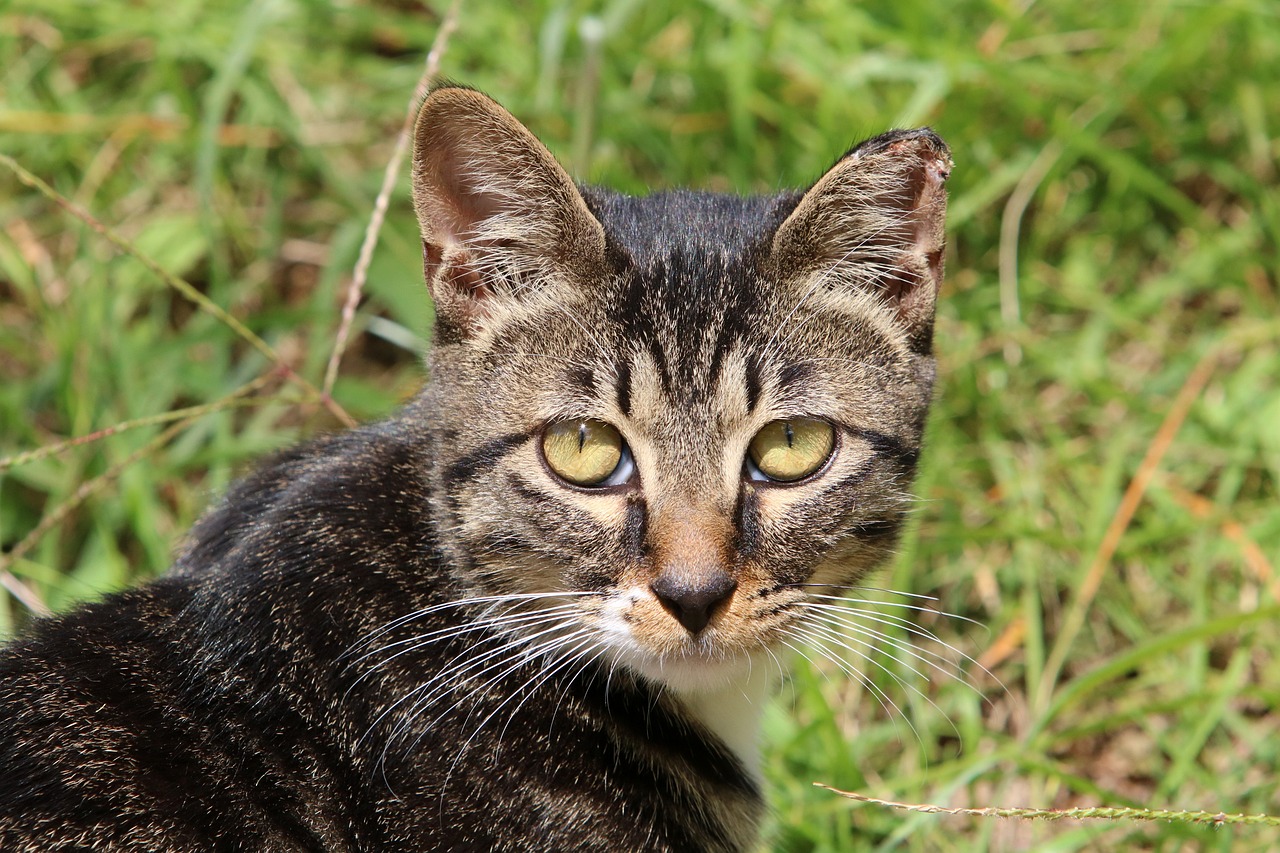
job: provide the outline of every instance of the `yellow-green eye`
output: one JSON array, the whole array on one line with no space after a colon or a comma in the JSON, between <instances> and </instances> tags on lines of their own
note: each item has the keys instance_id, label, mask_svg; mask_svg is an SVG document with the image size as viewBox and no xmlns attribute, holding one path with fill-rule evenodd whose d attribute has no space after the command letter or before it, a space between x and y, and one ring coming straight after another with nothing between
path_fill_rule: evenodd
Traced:
<instances>
[{"instance_id":1,"label":"yellow-green eye","mask_svg":"<svg viewBox=\"0 0 1280 853\"><path fill-rule=\"evenodd\" d=\"M543 455L548 465L556 474L572 484L583 486L598 486L619 485L626 482L634 469L629 452L618 430L609 424L593 419L560 421L547 427L542 440Z\"/></svg>"},{"instance_id":2,"label":"yellow-green eye","mask_svg":"<svg viewBox=\"0 0 1280 853\"><path fill-rule=\"evenodd\" d=\"M788 482L799 480L815 472L826 462L833 450L835 438L832 425L824 421L800 417L772 421L762 428L751 441L748 448L749 460L748 471L754 479Z\"/></svg>"}]
</instances>

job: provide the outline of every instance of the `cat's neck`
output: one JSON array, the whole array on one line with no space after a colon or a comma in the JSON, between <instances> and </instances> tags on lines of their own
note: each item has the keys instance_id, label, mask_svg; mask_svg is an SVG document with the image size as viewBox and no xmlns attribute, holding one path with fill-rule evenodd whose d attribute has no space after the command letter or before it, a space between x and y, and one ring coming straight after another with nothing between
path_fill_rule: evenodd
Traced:
<instances>
[{"instance_id":1,"label":"cat's neck","mask_svg":"<svg viewBox=\"0 0 1280 853\"><path fill-rule=\"evenodd\" d=\"M676 691L676 695L692 718L710 732L718 737L756 781L760 781L760 731L763 712L779 681L780 675L774 661L754 661L742 676L714 689Z\"/></svg>"}]
</instances>

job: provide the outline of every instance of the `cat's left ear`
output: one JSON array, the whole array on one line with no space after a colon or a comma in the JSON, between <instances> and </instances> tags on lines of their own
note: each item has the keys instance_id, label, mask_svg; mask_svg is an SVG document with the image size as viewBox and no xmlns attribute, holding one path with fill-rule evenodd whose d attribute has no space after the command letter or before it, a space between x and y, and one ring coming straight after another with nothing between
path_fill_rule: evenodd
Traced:
<instances>
[{"instance_id":1,"label":"cat's left ear","mask_svg":"<svg viewBox=\"0 0 1280 853\"><path fill-rule=\"evenodd\" d=\"M605 255L605 236L600 222L594 217L571 179L542 143L497 102L474 90L453 86L435 89L420 107L415 130L413 194L423 239L424 271L436 307L438 339L444 342L466 339L493 313L519 309L522 302L562 287L580 290L600 278Z\"/></svg>"},{"instance_id":2,"label":"cat's left ear","mask_svg":"<svg viewBox=\"0 0 1280 853\"><path fill-rule=\"evenodd\" d=\"M930 351L935 300L943 276L945 183L953 166L947 145L930 129L889 132L853 148L807 191L774 235L772 254L779 268L808 288L816 286L871 294L893 309L906 330L913 350Z\"/></svg>"}]
</instances>

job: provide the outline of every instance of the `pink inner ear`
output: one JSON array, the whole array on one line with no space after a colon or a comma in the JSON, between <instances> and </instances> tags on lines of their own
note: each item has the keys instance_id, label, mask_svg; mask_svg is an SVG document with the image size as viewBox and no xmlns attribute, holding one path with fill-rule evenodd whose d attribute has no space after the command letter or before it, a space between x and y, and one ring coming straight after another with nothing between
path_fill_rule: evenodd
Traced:
<instances>
[{"instance_id":1,"label":"pink inner ear","mask_svg":"<svg viewBox=\"0 0 1280 853\"><path fill-rule=\"evenodd\" d=\"M944 245L945 182L950 172L950 158L941 140L927 131L892 141L877 149L873 142L865 151L856 151L836 164L807 192L774 237L775 250L781 249L782 270L821 270L833 286L860 289L872 294L897 314L914 349L923 353L930 347L936 294L943 275Z\"/></svg>"},{"instance_id":2,"label":"pink inner ear","mask_svg":"<svg viewBox=\"0 0 1280 853\"><path fill-rule=\"evenodd\" d=\"M484 222L502 211L501 201L492 193L484 191L477 176L468 174L467 170L473 167L464 151L459 151L455 145L444 145L423 163L424 183L434 188L431 194L431 207L427 210L432 243L440 244L436 251L442 253L452 247L462 245L482 231Z\"/></svg>"},{"instance_id":3,"label":"pink inner ear","mask_svg":"<svg viewBox=\"0 0 1280 853\"><path fill-rule=\"evenodd\" d=\"M483 300L492 295L493 291L486 283L481 275L470 266L468 253L459 252L453 262L446 267L445 272L453 289L472 300Z\"/></svg>"},{"instance_id":4,"label":"pink inner ear","mask_svg":"<svg viewBox=\"0 0 1280 853\"><path fill-rule=\"evenodd\" d=\"M466 153L449 149L436 165L438 171L444 209L442 219L448 237L459 243L467 241L483 231L484 223L504 212L516 212L519 208L499 189L485 188L483 176L473 173L478 167Z\"/></svg>"},{"instance_id":5,"label":"pink inner ear","mask_svg":"<svg viewBox=\"0 0 1280 853\"><path fill-rule=\"evenodd\" d=\"M951 171L949 159L928 157L920 164L911 181L914 188L910 219L915 226L909 248L914 257L906 256L900 261L897 274L887 289L887 294L896 303L900 316L909 323L913 324L932 314L936 292L942 281L945 249L940 207L945 206L945 183ZM890 146L889 152L900 154L912 146L913 141L904 141Z\"/></svg>"}]
</instances>

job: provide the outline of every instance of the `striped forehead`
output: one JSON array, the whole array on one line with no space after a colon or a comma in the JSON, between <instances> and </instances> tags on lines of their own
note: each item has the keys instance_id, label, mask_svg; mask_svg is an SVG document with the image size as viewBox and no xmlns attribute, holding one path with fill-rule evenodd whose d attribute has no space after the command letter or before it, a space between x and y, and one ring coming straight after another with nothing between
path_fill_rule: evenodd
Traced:
<instances>
[{"instance_id":1,"label":"striped forehead","mask_svg":"<svg viewBox=\"0 0 1280 853\"><path fill-rule=\"evenodd\" d=\"M837 364L893 359L895 332L878 322L876 300L863 293L843 293L802 280L775 281L776 272L767 261L773 232L794 204L794 198L739 198L679 191L635 198L587 188L583 195L604 224L617 276L609 286L596 292L597 301L572 326L585 332L578 355L591 363L590 369L573 368L569 383L576 399L660 429L694 417L705 427L753 413L763 400L772 407L803 409L803 389L816 390L803 379L819 379ZM545 318L553 325L565 325L565 317Z\"/></svg>"},{"instance_id":2,"label":"striped forehead","mask_svg":"<svg viewBox=\"0 0 1280 853\"><path fill-rule=\"evenodd\" d=\"M725 355L755 328L766 299L758 277L774 230L796 201L790 197L742 197L685 191L660 192L639 198L591 189L584 191L588 204L606 225L606 235L621 274L606 311L619 325L620 338L630 346L642 347L649 353L666 389L680 403L704 395L709 375L715 376Z\"/></svg>"},{"instance_id":3,"label":"striped forehead","mask_svg":"<svg viewBox=\"0 0 1280 853\"><path fill-rule=\"evenodd\" d=\"M617 314L622 339L634 353L643 352L670 402L689 405L706 396L709 385L716 383L728 353L743 346L753 330L753 319L758 316L758 296L746 270L723 256L695 260L678 253L640 273L628 285Z\"/></svg>"}]
</instances>

